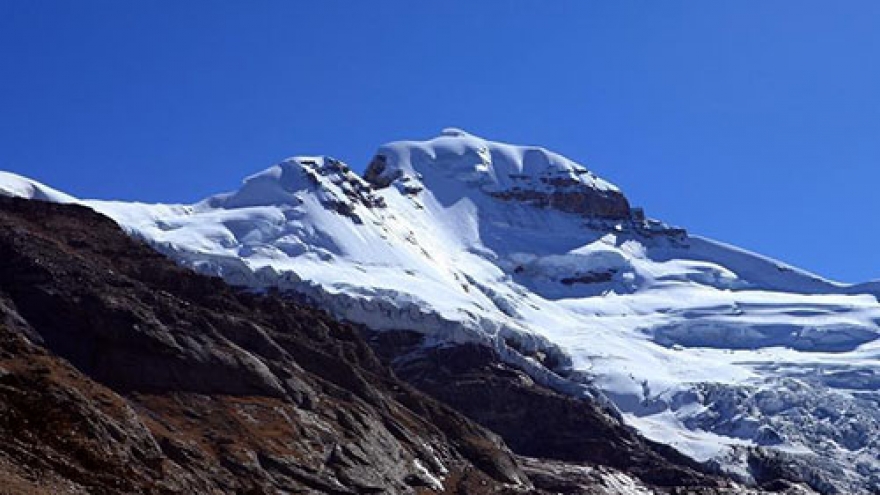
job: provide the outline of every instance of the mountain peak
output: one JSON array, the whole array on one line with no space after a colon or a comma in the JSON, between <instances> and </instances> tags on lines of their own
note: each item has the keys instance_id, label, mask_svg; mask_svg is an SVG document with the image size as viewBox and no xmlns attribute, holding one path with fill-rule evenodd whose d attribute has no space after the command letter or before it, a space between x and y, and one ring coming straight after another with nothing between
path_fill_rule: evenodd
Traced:
<instances>
[{"instance_id":1,"label":"mountain peak","mask_svg":"<svg viewBox=\"0 0 880 495\"><path fill-rule=\"evenodd\" d=\"M397 141L382 146L366 170L364 178L375 187L382 188L395 184L413 191L427 189L440 194L453 192L460 196L475 191L506 201L516 201L593 218L628 219L631 215L628 201L617 187L592 173L585 167L559 154L541 147L515 145L482 139L457 128L446 128L438 137L424 141Z\"/></svg>"}]
</instances>

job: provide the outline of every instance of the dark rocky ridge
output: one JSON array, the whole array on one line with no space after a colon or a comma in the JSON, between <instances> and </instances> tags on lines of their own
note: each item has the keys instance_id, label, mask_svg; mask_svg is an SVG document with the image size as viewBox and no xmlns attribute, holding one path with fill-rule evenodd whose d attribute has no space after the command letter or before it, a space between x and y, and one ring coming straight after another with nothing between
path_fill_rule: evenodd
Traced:
<instances>
[{"instance_id":1,"label":"dark rocky ridge","mask_svg":"<svg viewBox=\"0 0 880 495\"><path fill-rule=\"evenodd\" d=\"M476 421L501 435L514 451L524 455L574 462L587 462L627 470L651 484L671 486L718 486L718 481L700 471L701 466L660 446L648 443L595 403L571 398L537 385L523 372L503 363L493 350L482 346L466 344L452 348L448 347L426 348L419 346L392 363L396 374L441 401L454 407ZM377 340L395 338L391 333L376 335Z\"/></svg>"},{"instance_id":2,"label":"dark rocky ridge","mask_svg":"<svg viewBox=\"0 0 880 495\"><path fill-rule=\"evenodd\" d=\"M422 345L422 336L414 332L372 332L369 339L381 358L391 366L397 375L438 400L455 408L478 423L499 434L515 453L525 456L581 465L602 466L625 472L641 480L649 486L670 488L687 487L695 493L724 492L730 485L724 480L710 474L715 469L700 464L680 454L670 447L646 440L596 403L577 399L558 393L536 384L526 373L502 362L495 350L470 343L453 347L426 347ZM764 478L761 489L771 491L799 490L777 476Z\"/></svg>"},{"instance_id":3,"label":"dark rocky ridge","mask_svg":"<svg viewBox=\"0 0 880 495\"><path fill-rule=\"evenodd\" d=\"M628 220L632 217L629 203L625 196L617 191L607 191L594 188L568 177L540 177L541 187L537 187L533 184L525 183L521 186L498 192L493 192L489 195L502 200L523 202L539 208L548 208L578 215L588 218L596 218L614 220ZM550 190L545 190L546 186L550 186Z\"/></svg>"},{"instance_id":4,"label":"dark rocky ridge","mask_svg":"<svg viewBox=\"0 0 880 495\"><path fill-rule=\"evenodd\" d=\"M697 466L638 438L594 405L563 397L536 386L523 373L501 366L485 348L463 347L412 354L414 342L391 335L377 348L407 380L505 436L519 454L556 458L547 460L518 457L497 436L398 379L361 338L359 329L333 320L324 313L273 295L259 296L236 292L221 281L184 270L144 245L127 237L112 221L84 207L0 198L0 475L2 493L426 493L439 477L446 493L616 493L603 474L629 472L666 493L742 493L741 489L699 470Z\"/></svg>"}]
</instances>

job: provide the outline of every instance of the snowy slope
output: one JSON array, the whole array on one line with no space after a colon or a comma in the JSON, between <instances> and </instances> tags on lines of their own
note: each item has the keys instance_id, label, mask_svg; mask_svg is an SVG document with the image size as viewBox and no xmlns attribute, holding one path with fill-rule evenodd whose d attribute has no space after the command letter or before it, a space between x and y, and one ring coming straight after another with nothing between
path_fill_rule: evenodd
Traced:
<instances>
[{"instance_id":1,"label":"snowy slope","mask_svg":"<svg viewBox=\"0 0 880 495\"><path fill-rule=\"evenodd\" d=\"M246 179L240 189L190 205L157 205L83 200L185 265L254 288L277 287L304 295L341 316L380 329L409 329L425 332L437 343L478 341L491 345L545 383L573 394L591 394L610 399L629 422L648 436L749 479L746 453L757 445L783 458L816 484L855 493L880 486L880 339L880 283L844 286L753 253L696 236L643 217L616 187L573 162L548 150L490 142L452 128L433 140L390 143L382 147L362 178L340 162L326 157L294 157ZM76 199L12 174L0 174L0 193L64 202Z\"/></svg>"},{"instance_id":2,"label":"snowy slope","mask_svg":"<svg viewBox=\"0 0 880 495\"><path fill-rule=\"evenodd\" d=\"M9 172L0 171L0 195L5 196L19 197L59 203L70 203L77 202L76 198L34 181Z\"/></svg>"}]
</instances>

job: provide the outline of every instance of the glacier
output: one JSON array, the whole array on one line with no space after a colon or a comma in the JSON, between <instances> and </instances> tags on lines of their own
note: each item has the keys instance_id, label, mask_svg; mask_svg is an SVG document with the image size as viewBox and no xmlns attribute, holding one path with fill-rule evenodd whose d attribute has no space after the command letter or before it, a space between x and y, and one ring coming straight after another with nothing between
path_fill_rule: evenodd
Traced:
<instances>
[{"instance_id":1,"label":"glacier","mask_svg":"<svg viewBox=\"0 0 880 495\"><path fill-rule=\"evenodd\" d=\"M750 455L771 456L823 492L869 493L880 488L880 281L853 285L834 282L766 257L696 235L645 216L618 188L572 160L539 147L510 145L482 139L459 129L447 129L431 140L394 142L382 146L362 176L342 162L326 156L296 156L245 179L240 188L190 204L171 205L78 199L16 174L0 172L0 194L83 204L111 217L126 230L182 264L252 290L276 289L309 299L337 316L379 330L415 330L428 335L428 346L475 342L495 347L503 357L551 388L604 401L643 434L747 482L751 480Z\"/></svg>"}]
</instances>

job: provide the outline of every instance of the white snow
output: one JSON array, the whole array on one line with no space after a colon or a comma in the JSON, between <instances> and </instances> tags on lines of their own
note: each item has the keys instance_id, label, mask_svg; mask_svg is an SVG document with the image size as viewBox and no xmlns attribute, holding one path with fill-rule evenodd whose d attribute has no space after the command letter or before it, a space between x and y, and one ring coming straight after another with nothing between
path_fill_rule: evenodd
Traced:
<instances>
[{"instance_id":1,"label":"white snow","mask_svg":"<svg viewBox=\"0 0 880 495\"><path fill-rule=\"evenodd\" d=\"M402 141L387 144L379 149L378 154L386 157L388 167L383 175L389 179L403 178L416 181L421 176L438 172L443 175L490 192L504 190L523 185L521 181L549 177L567 177L600 190L618 191L617 187L597 177L582 166L558 154L540 147L512 145L484 140L459 129L447 128L437 137L428 141ZM548 188L552 187L542 183L541 187ZM433 190L435 194L441 191Z\"/></svg>"},{"instance_id":2,"label":"white snow","mask_svg":"<svg viewBox=\"0 0 880 495\"><path fill-rule=\"evenodd\" d=\"M341 317L377 328L423 331L432 343L479 341L496 347L503 357L527 369L537 380L570 393L608 397L630 423L647 436L673 446L699 460L712 460L747 478L741 449L758 445L806 460L803 464L846 490L857 491L880 480L880 305L877 300L880 284L842 285L753 253L668 228L657 222L610 222L496 198L492 193L517 187L552 188L539 178L564 176L596 191L619 191L575 162L541 148L495 143L449 128L434 140L393 142L379 149L386 163L378 178L384 187L374 188L338 161L323 157L294 157L248 178L240 189L190 205L160 205L99 201L79 201L115 219L126 229L183 264L251 288L277 287L304 294ZM68 203L78 200L30 180L0 172L0 193ZM557 358L562 366L550 371L533 358L536 350Z\"/></svg>"},{"instance_id":3,"label":"white snow","mask_svg":"<svg viewBox=\"0 0 880 495\"><path fill-rule=\"evenodd\" d=\"M76 198L34 181L9 172L0 171L0 196L22 197L27 198L60 203L72 203L77 201Z\"/></svg>"}]
</instances>

